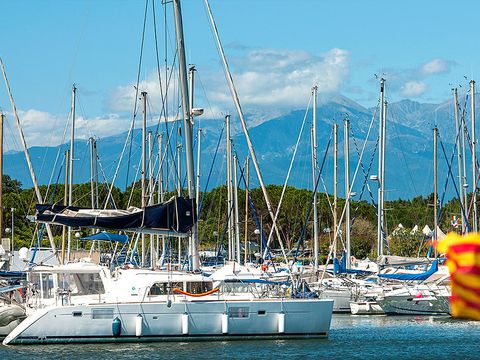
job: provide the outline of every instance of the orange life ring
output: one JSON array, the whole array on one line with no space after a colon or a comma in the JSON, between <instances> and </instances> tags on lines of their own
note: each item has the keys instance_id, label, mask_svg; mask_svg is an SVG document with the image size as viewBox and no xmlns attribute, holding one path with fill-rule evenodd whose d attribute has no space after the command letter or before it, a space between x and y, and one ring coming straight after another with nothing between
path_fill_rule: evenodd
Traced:
<instances>
[{"instance_id":1,"label":"orange life ring","mask_svg":"<svg viewBox=\"0 0 480 360\"><path fill-rule=\"evenodd\" d=\"M266 272L268 268L269 267L265 264L262 264L261 266L261 270L264 272Z\"/></svg>"},{"instance_id":2,"label":"orange life ring","mask_svg":"<svg viewBox=\"0 0 480 360\"><path fill-rule=\"evenodd\" d=\"M219 291L219 289L218 287L203 293L195 294L184 291L183 290L178 288L174 288L173 291L175 293L193 297L200 297L210 295L214 293Z\"/></svg>"}]
</instances>

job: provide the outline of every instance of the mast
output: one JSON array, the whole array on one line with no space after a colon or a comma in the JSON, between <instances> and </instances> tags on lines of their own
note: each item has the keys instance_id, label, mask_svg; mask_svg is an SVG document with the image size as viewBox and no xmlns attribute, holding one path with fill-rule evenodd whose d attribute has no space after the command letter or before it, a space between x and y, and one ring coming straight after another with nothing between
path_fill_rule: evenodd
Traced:
<instances>
[{"instance_id":1,"label":"mast","mask_svg":"<svg viewBox=\"0 0 480 360\"><path fill-rule=\"evenodd\" d=\"M351 197L350 188L350 181L349 158L349 120L347 116L344 121L344 146L345 169L345 193L346 197L345 226L346 248L346 265L347 269L351 269L351 255L350 232L350 195Z\"/></svg>"},{"instance_id":2,"label":"mast","mask_svg":"<svg viewBox=\"0 0 480 360\"><path fill-rule=\"evenodd\" d=\"M248 215L249 193L249 157L247 154L245 165L245 179L246 183L245 194L245 213L244 240L245 247L244 251L244 263L245 265L248 261L249 250L248 247Z\"/></svg>"},{"instance_id":3,"label":"mast","mask_svg":"<svg viewBox=\"0 0 480 360\"><path fill-rule=\"evenodd\" d=\"M188 73L189 79L189 101L190 117L190 121L193 126L193 113L194 91L194 85L195 65L189 67ZM200 165L200 149L201 151L200 144L200 128L198 129L197 144L197 175L196 179L197 183L195 189L196 209L198 215L199 197ZM193 240L192 236L189 236L188 243L188 251L189 259L188 264L191 265L192 248L192 244Z\"/></svg>"},{"instance_id":4,"label":"mast","mask_svg":"<svg viewBox=\"0 0 480 360\"><path fill-rule=\"evenodd\" d=\"M195 195L194 170L193 158L192 135L192 126L193 118L188 100L188 81L186 69L186 64L183 29L180 0L173 0L177 46L178 52L179 81L182 97L182 103L185 146L187 179L188 185L188 195L189 199L193 199ZM195 223L191 230L192 246L192 271L197 271L199 268L199 261L197 241L197 224Z\"/></svg>"},{"instance_id":5,"label":"mast","mask_svg":"<svg viewBox=\"0 0 480 360\"><path fill-rule=\"evenodd\" d=\"M68 185L69 163L69 150L68 148L65 152L65 171L64 192L64 206L68 206ZM61 255L61 264L65 264L65 252L66 230L67 228L64 224L62 227L62 234Z\"/></svg>"},{"instance_id":6,"label":"mast","mask_svg":"<svg viewBox=\"0 0 480 360\"><path fill-rule=\"evenodd\" d=\"M333 227L334 231L333 236L334 241L333 244L334 245L333 256L336 257L337 251L337 238L338 216L338 203L337 199L338 173L338 125L334 123L333 128L334 147L333 166L334 168L333 175L334 190L333 191L334 195L333 206Z\"/></svg>"},{"instance_id":7,"label":"mast","mask_svg":"<svg viewBox=\"0 0 480 360\"><path fill-rule=\"evenodd\" d=\"M381 77L380 84L380 114L379 137L379 154L378 177L378 195L377 216L378 220L377 231L377 253L378 257L383 255L383 242L384 220L384 168L385 160L384 162L385 146L384 138L385 136L385 115L386 109L384 97L385 79Z\"/></svg>"},{"instance_id":8,"label":"mast","mask_svg":"<svg viewBox=\"0 0 480 360\"><path fill-rule=\"evenodd\" d=\"M471 79L470 83L471 97L471 109L472 131L472 186L473 208L473 232L478 232L477 202L477 198L476 194L477 190L477 179L476 156L476 136L475 101L475 81Z\"/></svg>"},{"instance_id":9,"label":"mast","mask_svg":"<svg viewBox=\"0 0 480 360\"><path fill-rule=\"evenodd\" d=\"M38 185L31 160L22 128L21 129L20 121L13 98L10 88L9 84L4 67L2 59L0 57L0 65L9 97L13 112L16 120L16 124L20 137L30 174L33 184L38 203L43 203L43 199L39 189ZM45 224L50 243L51 248L56 257L58 258L57 250L55 244L52 232L49 224Z\"/></svg>"},{"instance_id":10,"label":"mast","mask_svg":"<svg viewBox=\"0 0 480 360\"><path fill-rule=\"evenodd\" d=\"M312 179L313 201L313 219L314 237L313 241L314 251L314 262L315 270L317 270L318 266L319 249L318 238L318 221L317 198L317 193L315 185L316 183L316 165L317 161L316 120L317 94L317 86L312 87L313 107L313 114L311 134L312 152Z\"/></svg>"},{"instance_id":11,"label":"mast","mask_svg":"<svg viewBox=\"0 0 480 360\"><path fill-rule=\"evenodd\" d=\"M466 234L466 224L467 220L465 218L465 206L464 199L463 195L465 191L465 186L464 188L465 181L462 175L462 156L460 138L460 133L463 129L463 125L460 129L459 119L458 98L458 92L457 88L453 88L454 102L455 123L456 127L456 141L457 153L458 171L459 191L460 203L461 207L462 229L462 234Z\"/></svg>"},{"instance_id":12,"label":"mast","mask_svg":"<svg viewBox=\"0 0 480 360\"><path fill-rule=\"evenodd\" d=\"M142 153L142 159L141 182L141 206L143 210L146 205L146 172L147 168L146 139L147 115L147 92L141 92L143 106L142 119L142 145L141 149ZM142 231L141 238L141 244L142 248L141 253L141 267L145 267L146 253L146 244L145 235Z\"/></svg>"},{"instance_id":13,"label":"mast","mask_svg":"<svg viewBox=\"0 0 480 360\"><path fill-rule=\"evenodd\" d=\"M239 220L239 216L238 195L238 191L237 168L237 157L235 154L233 158L233 162L234 188L234 192L235 220L234 218L235 224L235 229L236 251L236 259L239 264L241 263L240 237Z\"/></svg>"},{"instance_id":14,"label":"mast","mask_svg":"<svg viewBox=\"0 0 480 360\"><path fill-rule=\"evenodd\" d=\"M159 169L159 176L158 174L159 182L158 203L163 203L164 199L164 193L163 172L163 158L162 154L163 146L163 133L158 134L158 147ZM162 244L162 262L165 257L165 236L161 234ZM158 251L157 249L157 253L158 255Z\"/></svg>"},{"instance_id":15,"label":"mast","mask_svg":"<svg viewBox=\"0 0 480 360\"><path fill-rule=\"evenodd\" d=\"M153 172L153 158L152 153L153 155L153 148L152 133L150 130L148 133L148 160L149 158L148 164L149 180L148 184L149 192L149 200L148 205L153 205L153 187L154 183ZM149 238L150 242L150 268L154 270L156 260L155 243L154 239L155 239L154 235L150 234Z\"/></svg>"},{"instance_id":16,"label":"mast","mask_svg":"<svg viewBox=\"0 0 480 360\"><path fill-rule=\"evenodd\" d=\"M73 83L72 90L72 100L71 111L72 117L71 132L70 145L69 168L69 189L68 206L73 206L73 174L74 176L73 167L73 163L75 156L74 146L75 126L75 122L76 112L75 108L76 104L76 87ZM67 262L70 262L72 236L71 232L72 230L70 226L68 228L67 257Z\"/></svg>"},{"instance_id":17,"label":"mast","mask_svg":"<svg viewBox=\"0 0 480 360\"><path fill-rule=\"evenodd\" d=\"M153 187L154 183L153 170L153 155L152 157L153 149L152 132L148 130L148 137L147 135L148 143L148 172L149 176L148 185L148 205L152 205L153 203Z\"/></svg>"},{"instance_id":18,"label":"mast","mask_svg":"<svg viewBox=\"0 0 480 360\"><path fill-rule=\"evenodd\" d=\"M434 223L433 238L435 244L437 240L437 229L438 225L437 218L438 214L437 205L438 202L437 197L437 140L438 130L436 126L433 130L433 140L434 152L433 156L434 166L434 183L433 181L434 187ZM435 256L436 258L437 254L436 246L434 246L435 252Z\"/></svg>"},{"instance_id":19,"label":"mast","mask_svg":"<svg viewBox=\"0 0 480 360\"><path fill-rule=\"evenodd\" d=\"M227 204L228 228L227 232L228 236L229 252L229 260L234 260L233 232L233 208L232 169L232 153L230 133L230 115L226 115L225 119L226 125L226 146L227 168Z\"/></svg>"},{"instance_id":20,"label":"mast","mask_svg":"<svg viewBox=\"0 0 480 360\"><path fill-rule=\"evenodd\" d=\"M91 205L92 209L95 209L95 187L94 183L95 179L94 162L95 157L94 152L94 141L93 136L89 138L90 159L90 176L91 196Z\"/></svg>"},{"instance_id":21,"label":"mast","mask_svg":"<svg viewBox=\"0 0 480 360\"><path fill-rule=\"evenodd\" d=\"M181 175L181 151L182 147L181 143L178 143L177 146L177 194L179 197L182 196L182 192Z\"/></svg>"},{"instance_id":22,"label":"mast","mask_svg":"<svg viewBox=\"0 0 480 360\"><path fill-rule=\"evenodd\" d=\"M460 124L461 129L462 153L462 158L463 166L462 164L463 174L463 196L464 194L463 202L465 207L464 210L468 222L469 210L466 209L469 208L468 203L468 197L467 190L468 186L467 179L467 174L466 151L466 125L464 116L460 117L461 126ZM468 227L466 227L466 232L468 232ZM465 227L466 225L468 223L465 223Z\"/></svg>"},{"instance_id":23,"label":"mast","mask_svg":"<svg viewBox=\"0 0 480 360\"><path fill-rule=\"evenodd\" d=\"M0 239L4 238L3 237L3 204L2 200L3 196L3 131L5 116L2 111L1 113L0 111ZM11 249L13 253L13 243Z\"/></svg>"},{"instance_id":24,"label":"mast","mask_svg":"<svg viewBox=\"0 0 480 360\"><path fill-rule=\"evenodd\" d=\"M96 207L98 210L99 206L99 198L98 179L98 157L97 146L97 142L95 139L93 144L94 150L94 163L95 183L95 195Z\"/></svg>"},{"instance_id":25,"label":"mast","mask_svg":"<svg viewBox=\"0 0 480 360\"><path fill-rule=\"evenodd\" d=\"M252 160L264 197L269 215L272 220L272 226L275 230L279 244L281 248L284 258L286 258L285 250L283 245L271 202L265 185L251 140L249 134L246 123L238 96L229 67L218 33L216 25L208 0L204 0L215 35L227 78L228 85L237 111L239 116ZM266 245L268 246L271 239L270 238ZM265 255L267 251L266 248L264 251Z\"/></svg>"},{"instance_id":26,"label":"mast","mask_svg":"<svg viewBox=\"0 0 480 360\"><path fill-rule=\"evenodd\" d=\"M197 213L198 213L200 202L200 184L201 170L200 166L201 158L201 137L202 129L198 127L197 140L197 164L196 185L196 197Z\"/></svg>"}]
</instances>

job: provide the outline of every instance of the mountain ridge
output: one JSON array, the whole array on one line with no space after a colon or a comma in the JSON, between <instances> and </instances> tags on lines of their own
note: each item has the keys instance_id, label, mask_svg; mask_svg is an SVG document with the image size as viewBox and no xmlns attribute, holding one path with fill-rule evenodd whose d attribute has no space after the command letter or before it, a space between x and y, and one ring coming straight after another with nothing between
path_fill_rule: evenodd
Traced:
<instances>
[{"instance_id":1,"label":"mountain ridge","mask_svg":"<svg viewBox=\"0 0 480 360\"><path fill-rule=\"evenodd\" d=\"M433 186L427 185L434 180L425 175L433 166L432 129L436 123L447 149L453 148L455 129L452 106L448 107L448 101L440 104L420 103L409 99L387 105L386 185L391 189L388 198L410 198L417 195L426 195L432 192ZM265 182L275 184L283 184L302 122L305 116L307 120L301 140L296 162L292 170L291 186L312 188L310 158L310 129L312 112L310 108L306 116L304 110L295 110L259 123L249 123L249 131ZM343 179L343 119L348 116L355 139L351 139L350 153L352 178L358 159L355 143L361 149L371 122L374 108L367 108L346 97L339 95L325 101L320 101L317 107L318 167L322 162L326 144L331 136L332 127L335 122L339 125L339 178ZM58 177L62 182L58 163L53 176L51 172L59 149L67 149L67 143L59 146L36 146L29 149L39 183L47 184L51 177L55 182ZM98 153L102 166L102 171L108 180L112 179L127 132L102 138L97 141ZM202 131L202 148L201 175L208 175L224 120L205 119L201 121ZM21 181L24 187L32 187L23 152L4 154L5 173ZM132 181L139 166L140 154L140 130L135 128L131 147L130 170L127 183L126 160L120 168L116 185L123 189ZM75 145L77 150L74 174L76 183L89 181L89 155L85 140L75 139ZM219 149L209 189L224 183L225 171L225 139L221 139ZM247 145L237 117L232 115L232 139L239 158L243 162L248 152ZM371 161L378 131L378 115L372 130L363 163L365 168L372 162L372 174L376 173L376 156ZM332 193L332 149L330 148L324 165L324 182L328 192ZM355 187L359 190L363 184L363 174L360 170ZM252 175L252 186L259 186L256 176ZM169 153L174 156L177 150L173 146ZM439 163L439 168L445 172L447 167ZM376 185L369 181L369 186L376 189ZM202 179L202 190L206 179ZM446 175L438 182L445 181ZM339 189L343 186L340 180Z\"/></svg>"}]
</instances>

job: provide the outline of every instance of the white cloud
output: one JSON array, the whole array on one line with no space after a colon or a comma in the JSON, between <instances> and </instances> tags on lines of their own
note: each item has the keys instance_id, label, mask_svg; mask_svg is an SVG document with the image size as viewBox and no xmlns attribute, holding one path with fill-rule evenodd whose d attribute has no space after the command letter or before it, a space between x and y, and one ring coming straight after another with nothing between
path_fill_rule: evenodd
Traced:
<instances>
[{"instance_id":1,"label":"white cloud","mask_svg":"<svg viewBox=\"0 0 480 360\"><path fill-rule=\"evenodd\" d=\"M241 102L245 109L249 111L261 108L289 108L306 105L312 86L317 85L319 93L331 93L339 91L349 73L349 51L335 48L319 56L302 51L263 49L251 51L244 56L229 59L232 65L232 73ZM234 110L233 105L226 81L222 70L214 72L201 72L202 83L205 88L206 98L202 99L203 91L196 94L196 101L200 106L204 106L206 111L204 118L213 113L218 115ZM132 111L134 103L135 92L134 83L118 87L111 92L108 102L108 107L114 111ZM139 84L140 90L148 92L155 110L161 112L161 99L157 76L155 71ZM174 109L180 109L178 102L178 92L170 91L170 100L176 100L176 107L170 106L170 112ZM176 75L172 75L172 81L176 81ZM171 114L172 118L177 114Z\"/></svg>"},{"instance_id":2,"label":"white cloud","mask_svg":"<svg viewBox=\"0 0 480 360\"><path fill-rule=\"evenodd\" d=\"M55 115L42 111L34 109L30 109L25 111L19 110L18 113L22 130L26 139L27 146L56 146L69 141L70 137L70 126L66 129L67 120L67 115ZM88 119L80 116L76 117L75 136L76 139L87 139L91 136L99 138L118 134L128 130L130 123L130 118L122 118L114 113L103 117L97 117ZM22 150L21 143L15 123L15 119L12 113L7 113L7 120L8 124L5 130L5 145L6 151L13 150Z\"/></svg>"},{"instance_id":3,"label":"white cloud","mask_svg":"<svg viewBox=\"0 0 480 360\"><path fill-rule=\"evenodd\" d=\"M424 76L432 75L449 72L452 64L450 61L443 60L445 59L436 58L424 64L420 67L420 71Z\"/></svg>"},{"instance_id":4,"label":"white cloud","mask_svg":"<svg viewBox=\"0 0 480 360\"><path fill-rule=\"evenodd\" d=\"M420 81L408 81L400 88L400 92L402 96L413 98L418 97L424 94L427 90L427 86L424 82Z\"/></svg>"},{"instance_id":5,"label":"white cloud","mask_svg":"<svg viewBox=\"0 0 480 360\"><path fill-rule=\"evenodd\" d=\"M349 52L341 49L332 49L322 56L317 56L301 51L285 51L266 49L249 52L246 57L235 61L238 69L233 71L233 76L241 102L244 106L257 107L278 107L289 108L304 105L307 101L313 85L317 84L319 93L330 93L338 91L348 75ZM215 102L231 107L231 99L223 76L217 76L212 89L207 90L209 98Z\"/></svg>"}]
</instances>

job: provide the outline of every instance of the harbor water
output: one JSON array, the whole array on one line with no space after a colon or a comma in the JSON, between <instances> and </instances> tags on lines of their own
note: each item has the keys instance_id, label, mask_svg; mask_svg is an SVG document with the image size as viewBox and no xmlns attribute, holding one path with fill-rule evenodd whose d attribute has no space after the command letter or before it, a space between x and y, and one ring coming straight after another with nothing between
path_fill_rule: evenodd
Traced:
<instances>
[{"instance_id":1,"label":"harbor water","mask_svg":"<svg viewBox=\"0 0 480 360\"><path fill-rule=\"evenodd\" d=\"M447 316L442 317L420 316L364 316L334 315L329 339L238 341L179 342L131 344L88 344L20 346L0 346L0 359L10 360L25 359L90 359L94 360L107 359L188 359L302 359L306 358L351 359L472 359L480 359L480 322L453 319Z\"/></svg>"}]
</instances>

